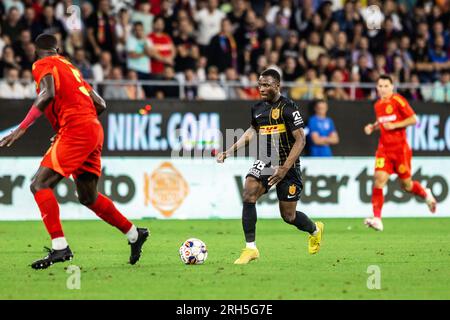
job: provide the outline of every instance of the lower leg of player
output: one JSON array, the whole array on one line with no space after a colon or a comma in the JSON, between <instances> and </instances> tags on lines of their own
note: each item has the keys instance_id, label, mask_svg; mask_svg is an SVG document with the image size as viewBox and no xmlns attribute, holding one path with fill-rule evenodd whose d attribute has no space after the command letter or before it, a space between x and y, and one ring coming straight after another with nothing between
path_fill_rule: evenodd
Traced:
<instances>
[{"instance_id":1,"label":"lower leg of player","mask_svg":"<svg viewBox=\"0 0 450 320\"><path fill-rule=\"evenodd\" d=\"M131 246L130 264L135 264L139 260L142 246L148 237L149 233L148 229L142 228L138 228L134 225L124 216L119 212L111 200L107 197L100 193L98 193L96 200L87 207L96 213L96 215L109 224L119 229L124 234L125 234Z\"/></svg>"},{"instance_id":2,"label":"lower leg of player","mask_svg":"<svg viewBox=\"0 0 450 320\"><path fill-rule=\"evenodd\" d=\"M321 242L323 233L324 225L322 222L315 222L310 219L306 214L300 211L295 211L295 217L285 218L288 216L282 212L282 214L284 221L296 227L301 231L307 232L309 233L308 244L308 250L310 254L316 254L320 249Z\"/></svg>"},{"instance_id":3,"label":"lower leg of player","mask_svg":"<svg viewBox=\"0 0 450 320\"><path fill-rule=\"evenodd\" d=\"M364 222L366 226L374 229L378 231L382 231L383 229L383 225L381 220L382 212L382 206L383 208L384 200L383 189L381 188L374 187L373 189L372 196L373 218L367 218Z\"/></svg>"},{"instance_id":4,"label":"lower leg of player","mask_svg":"<svg viewBox=\"0 0 450 320\"><path fill-rule=\"evenodd\" d=\"M235 262L235 264L246 264L252 260L259 258L259 252L255 244L257 216L255 203L249 202L243 202L242 220L242 224L245 236L246 242L246 247L243 251L241 255Z\"/></svg>"},{"instance_id":5,"label":"lower leg of player","mask_svg":"<svg viewBox=\"0 0 450 320\"><path fill-rule=\"evenodd\" d=\"M425 188L417 181L411 181L411 180L407 182L402 182L404 190L418 196L426 201L427 204L431 212L434 213L436 212L436 201L432 193L431 189L427 188Z\"/></svg>"},{"instance_id":6,"label":"lower leg of player","mask_svg":"<svg viewBox=\"0 0 450 320\"><path fill-rule=\"evenodd\" d=\"M63 262L72 259L73 255L64 236L60 220L59 207L55 196L51 188L46 188L34 192L34 198L40 210L43 221L52 240L52 249L47 248L48 252L47 256L32 263L31 267L35 269L45 269L57 262Z\"/></svg>"}]
</instances>

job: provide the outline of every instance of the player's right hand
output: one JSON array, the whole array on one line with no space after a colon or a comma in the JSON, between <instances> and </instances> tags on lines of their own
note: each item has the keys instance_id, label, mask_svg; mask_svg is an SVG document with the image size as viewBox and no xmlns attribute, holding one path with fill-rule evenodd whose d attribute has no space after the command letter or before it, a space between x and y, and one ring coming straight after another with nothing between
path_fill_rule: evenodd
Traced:
<instances>
[{"instance_id":1,"label":"player's right hand","mask_svg":"<svg viewBox=\"0 0 450 320\"><path fill-rule=\"evenodd\" d=\"M8 135L0 140L0 147L4 147L5 146L9 147L17 140L26 132L26 130L19 127L18 127Z\"/></svg>"},{"instance_id":2,"label":"player's right hand","mask_svg":"<svg viewBox=\"0 0 450 320\"><path fill-rule=\"evenodd\" d=\"M216 158L217 163L224 163L225 159L228 157L227 152L222 152L218 154Z\"/></svg>"},{"instance_id":3,"label":"player's right hand","mask_svg":"<svg viewBox=\"0 0 450 320\"><path fill-rule=\"evenodd\" d=\"M373 124L367 124L364 129L365 134L367 135L371 135L373 133L374 129L374 128Z\"/></svg>"}]
</instances>

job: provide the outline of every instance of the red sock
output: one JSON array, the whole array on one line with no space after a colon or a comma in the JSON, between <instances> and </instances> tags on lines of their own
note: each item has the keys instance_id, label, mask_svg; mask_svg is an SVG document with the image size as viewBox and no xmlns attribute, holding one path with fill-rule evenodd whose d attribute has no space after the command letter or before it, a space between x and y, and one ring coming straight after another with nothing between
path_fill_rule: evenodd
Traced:
<instances>
[{"instance_id":1,"label":"red sock","mask_svg":"<svg viewBox=\"0 0 450 320\"><path fill-rule=\"evenodd\" d=\"M410 192L421 197L422 198L426 198L427 195L425 189L418 181L413 181L413 185L411 190Z\"/></svg>"},{"instance_id":2,"label":"red sock","mask_svg":"<svg viewBox=\"0 0 450 320\"><path fill-rule=\"evenodd\" d=\"M64 237L64 235L61 224L60 219L59 206L52 190L50 189L43 189L36 192L34 196L36 202L40 210L42 218L47 230L50 235L52 239L60 237Z\"/></svg>"},{"instance_id":3,"label":"red sock","mask_svg":"<svg viewBox=\"0 0 450 320\"><path fill-rule=\"evenodd\" d=\"M89 208L93 211L103 220L111 225L116 227L125 234L131 229L132 223L123 216L116 208L113 203L109 198L105 196L98 192L98 196L95 202Z\"/></svg>"},{"instance_id":4,"label":"red sock","mask_svg":"<svg viewBox=\"0 0 450 320\"><path fill-rule=\"evenodd\" d=\"M381 213L384 201L383 190L384 189L378 188L373 188L372 198L372 202L373 208L374 217L381 218Z\"/></svg>"}]
</instances>

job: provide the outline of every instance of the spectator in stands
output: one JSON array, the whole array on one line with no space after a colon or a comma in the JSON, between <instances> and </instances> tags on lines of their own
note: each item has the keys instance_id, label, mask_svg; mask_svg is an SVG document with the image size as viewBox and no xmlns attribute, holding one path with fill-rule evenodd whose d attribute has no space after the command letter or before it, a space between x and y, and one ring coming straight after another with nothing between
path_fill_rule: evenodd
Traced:
<instances>
[{"instance_id":1,"label":"spectator in stands","mask_svg":"<svg viewBox=\"0 0 450 320\"><path fill-rule=\"evenodd\" d=\"M3 0L3 3L5 11L7 12L12 8L14 7L18 9L19 15L23 15L25 10L24 4L22 2L24 1L18 0Z\"/></svg>"},{"instance_id":2,"label":"spectator in stands","mask_svg":"<svg viewBox=\"0 0 450 320\"><path fill-rule=\"evenodd\" d=\"M229 68L238 69L237 47L235 39L232 33L232 26L230 20L224 18L221 23L221 29L220 33L212 37L208 50L208 62L209 66L214 65L219 69L219 72L223 72Z\"/></svg>"},{"instance_id":3,"label":"spectator in stands","mask_svg":"<svg viewBox=\"0 0 450 320\"><path fill-rule=\"evenodd\" d=\"M188 18L181 19L179 22L178 36L174 38L174 44L176 48L175 69L176 72L182 72L188 69L195 69L196 62L199 57L199 51L194 35L194 29L192 24Z\"/></svg>"},{"instance_id":4,"label":"spectator in stands","mask_svg":"<svg viewBox=\"0 0 450 320\"><path fill-rule=\"evenodd\" d=\"M151 48L155 53L151 62L151 73L156 76L163 75L165 69L165 65L173 66L176 53L175 47L172 40L171 36L170 36L164 32L165 27L165 23L163 17L155 17L153 25L153 31L148 37L148 38L152 44Z\"/></svg>"},{"instance_id":5,"label":"spectator in stands","mask_svg":"<svg viewBox=\"0 0 450 320\"><path fill-rule=\"evenodd\" d=\"M174 98L179 98L180 96L180 90L179 85L165 85L167 86L163 86L157 87L155 90L156 92L155 96L157 99ZM174 82L178 82L178 81L175 76L175 72L173 67L171 66L165 66L162 80Z\"/></svg>"},{"instance_id":6,"label":"spectator in stands","mask_svg":"<svg viewBox=\"0 0 450 320\"><path fill-rule=\"evenodd\" d=\"M320 45L320 37L319 33L315 32L312 32L309 37L309 41L306 50L306 57L308 62L314 65L318 58L320 54L322 54L326 53L325 48Z\"/></svg>"},{"instance_id":7,"label":"spectator in stands","mask_svg":"<svg viewBox=\"0 0 450 320\"><path fill-rule=\"evenodd\" d=\"M99 59L102 51L110 51L113 62L116 62L117 58L116 53L115 21L111 11L109 0L99 0L97 10L89 16L86 22L87 30L87 38L93 58L97 60Z\"/></svg>"},{"instance_id":8,"label":"spectator in stands","mask_svg":"<svg viewBox=\"0 0 450 320\"><path fill-rule=\"evenodd\" d=\"M141 100L145 99L145 93L141 85L138 85L137 82L138 79L137 72L133 70L128 70L127 75L127 80L135 82L135 83L125 85L125 90L127 94L128 99L133 100Z\"/></svg>"},{"instance_id":9,"label":"spectator in stands","mask_svg":"<svg viewBox=\"0 0 450 320\"><path fill-rule=\"evenodd\" d=\"M186 69L184 72L184 79L185 83L184 88L184 99L191 101L196 99L197 97L197 87L195 84L196 80L196 76L194 71L191 69Z\"/></svg>"},{"instance_id":10,"label":"spectator in stands","mask_svg":"<svg viewBox=\"0 0 450 320\"><path fill-rule=\"evenodd\" d=\"M218 7L218 0L208 0L207 7L194 13L194 19L198 25L198 34L197 41L200 46L201 52L202 54L206 54L207 48L212 37L220 32L220 26L221 22L225 15Z\"/></svg>"},{"instance_id":11,"label":"spectator in stands","mask_svg":"<svg viewBox=\"0 0 450 320\"><path fill-rule=\"evenodd\" d=\"M238 99L242 99L246 96L245 95L242 89L242 88L239 87L240 83L238 74L234 68L229 68L225 70L225 80L227 83L233 85L228 87L227 94L227 99L232 99L236 100Z\"/></svg>"},{"instance_id":12,"label":"spectator in stands","mask_svg":"<svg viewBox=\"0 0 450 320\"><path fill-rule=\"evenodd\" d=\"M23 26L20 22L20 14L19 10L15 7L11 7L7 12L8 12L7 16L3 23L2 27L3 35L7 37L10 44L12 44L19 40L20 34L23 28Z\"/></svg>"},{"instance_id":13,"label":"spectator in stands","mask_svg":"<svg viewBox=\"0 0 450 320\"><path fill-rule=\"evenodd\" d=\"M130 21L130 12L125 8L121 8L118 14L118 21L115 26L115 30L117 39L117 53L120 63L126 63L126 59L127 53L126 46L128 38L131 36L133 27Z\"/></svg>"},{"instance_id":14,"label":"spectator in stands","mask_svg":"<svg viewBox=\"0 0 450 320\"><path fill-rule=\"evenodd\" d=\"M405 90L403 92L404 97L409 100L415 101L419 101L424 100L421 88L420 87L420 81L419 77L417 73L413 73L412 75L411 73L411 81L410 79L411 84L415 85L416 87Z\"/></svg>"},{"instance_id":15,"label":"spectator in stands","mask_svg":"<svg viewBox=\"0 0 450 320\"><path fill-rule=\"evenodd\" d=\"M281 56L281 58L283 61L289 57L291 57L295 59L298 59L299 55L299 48L298 50L299 43L298 32L294 30L290 30L288 40L283 45L280 52Z\"/></svg>"},{"instance_id":16,"label":"spectator in stands","mask_svg":"<svg viewBox=\"0 0 450 320\"><path fill-rule=\"evenodd\" d=\"M258 74L257 74L253 72L249 74L248 79L248 85L244 87L243 91L244 95L244 99L249 100L256 100L260 99L260 96L259 91L257 87Z\"/></svg>"},{"instance_id":17,"label":"spectator in stands","mask_svg":"<svg viewBox=\"0 0 450 320\"><path fill-rule=\"evenodd\" d=\"M328 89L326 93L328 98L334 100L348 100L349 96L345 89L339 85L345 84L344 83L344 79L342 74L340 70L335 70L332 75L331 78L331 82L334 84L333 87Z\"/></svg>"},{"instance_id":18,"label":"spectator in stands","mask_svg":"<svg viewBox=\"0 0 450 320\"><path fill-rule=\"evenodd\" d=\"M318 78L315 69L311 68L307 70L305 75L297 79L296 82L297 86L291 89L290 92L291 97L295 100L306 99L324 99L324 91L322 86L324 81L322 79Z\"/></svg>"},{"instance_id":19,"label":"spectator in stands","mask_svg":"<svg viewBox=\"0 0 450 320\"><path fill-rule=\"evenodd\" d=\"M36 49L34 44L33 43L29 43L25 46L25 50L24 55L20 60L20 68L22 69L26 69L31 70L32 66L36 59Z\"/></svg>"},{"instance_id":20,"label":"spectator in stands","mask_svg":"<svg viewBox=\"0 0 450 320\"><path fill-rule=\"evenodd\" d=\"M292 57L287 57L283 70L283 80L287 82L293 82L301 76L301 71L297 64L296 58Z\"/></svg>"},{"instance_id":21,"label":"spectator in stands","mask_svg":"<svg viewBox=\"0 0 450 320\"><path fill-rule=\"evenodd\" d=\"M92 69L93 77L95 81L102 81L107 78L109 78L113 67L111 53L107 51L102 51L99 62L93 65Z\"/></svg>"},{"instance_id":22,"label":"spectator in stands","mask_svg":"<svg viewBox=\"0 0 450 320\"><path fill-rule=\"evenodd\" d=\"M450 73L449 71L445 71L441 73L440 81L435 82L432 93L432 101L435 102L439 102L443 103L444 102L449 103L450 101Z\"/></svg>"},{"instance_id":23,"label":"spectator in stands","mask_svg":"<svg viewBox=\"0 0 450 320\"><path fill-rule=\"evenodd\" d=\"M374 62L373 55L370 53L369 48L369 41L367 37L362 37L359 43L358 49L353 51L352 56L352 63L355 64L358 60L361 55L365 55L368 61L367 60L368 67L372 69L374 66Z\"/></svg>"},{"instance_id":24,"label":"spectator in stands","mask_svg":"<svg viewBox=\"0 0 450 320\"><path fill-rule=\"evenodd\" d=\"M442 35L436 35L434 43L434 47L429 51L430 59L431 62L434 63L433 65L436 71L438 71L446 69L450 69L449 57L449 53L447 52L446 51L444 45L445 45L444 38Z\"/></svg>"},{"instance_id":25,"label":"spectator in stands","mask_svg":"<svg viewBox=\"0 0 450 320\"><path fill-rule=\"evenodd\" d=\"M0 98L7 99L23 99L26 94L25 90L19 80L19 69L15 68L8 68L6 71L5 78L0 84Z\"/></svg>"},{"instance_id":26,"label":"spectator in stands","mask_svg":"<svg viewBox=\"0 0 450 320\"><path fill-rule=\"evenodd\" d=\"M198 99L205 100L225 100L227 97L226 93L223 87L219 84L218 79L219 81L219 75L218 68L214 66L210 66L208 69L208 79L207 77L208 82L200 84L198 90Z\"/></svg>"},{"instance_id":27,"label":"spectator in stands","mask_svg":"<svg viewBox=\"0 0 450 320\"><path fill-rule=\"evenodd\" d=\"M0 61L0 78L2 78L6 76L6 69L11 68L20 69L20 65L18 64L16 59L15 56L13 48L8 45L3 48L2 58Z\"/></svg>"},{"instance_id":28,"label":"spectator in stands","mask_svg":"<svg viewBox=\"0 0 450 320\"><path fill-rule=\"evenodd\" d=\"M25 50L26 46L32 42L31 36L31 32L27 29L23 29L20 34L19 40L17 42L13 43L13 49L15 54L19 61L22 61L25 57Z\"/></svg>"},{"instance_id":29,"label":"spectator in stands","mask_svg":"<svg viewBox=\"0 0 450 320\"><path fill-rule=\"evenodd\" d=\"M227 18L228 18L232 26L232 31L233 33L238 29L245 24L245 20L247 12L247 1L245 0L232 0L231 2L232 6L232 10L227 14Z\"/></svg>"},{"instance_id":30,"label":"spectator in stands","mask_svg":"<svg viewBox=\"0 0 450 320\"><path fill-rule=\"evenodd\" d=\"M47 3L44 7L41 20L37 25L38 30L38 34L45 33L54 34L59 32L62 36L63 41L66 39L67 33L61 21L57 20L55 17L54 7L51 4Z\"/></svg>"},{"instance_id":31,"label":"spectator in stands","mask_svg":"<svg viewBox=\"0 0 450 320\"><path fill-rule=\"evenodd\" d=\"M137 10L133 11L132 15L131 16L131 20L133 23L137 22L141 22L143 26L144 34L146 35L150 34L153 30L153 24L154 16L151 12L151 5L150 1L146 0L139 0L138 3Z\"/></svg>"},{"instance_id":32,"label":"spectator in stands","mask_svg":"<svg viewBox=\"0 0 450 320\"><path fill-rule=\"evenodd\" d=\"M21 83L24 89L24 98L29 99L34 99L36 96L36 87L32 74L31 69L23 69L21 73Z\"/></svg>"},{"instance_id":33,"label":"spectator in stands","mask_svg":"<svg viewBox=\"0 0 450 320\"><path fill-rule=\"evenodd\" d=\"M20 21L20 23L23 27L25 29L30 31L31 33L31 39L33 40L39 35L40 27L39 23L36 18L36 13L33 7L29 6L25 8L25 12Z\"/></svg>"},{"instance_id":34,"label":"spectator in stands","mask_svg":"<svg viewBox=\"0 0 450 320\"><path fill-rule=\"evenodd\" d=\"M85 79L93 79L93 71L91 65L86 56L86 51L82 48L76 48L75 51L74 58L72 62L74 66L78 68Z\"/></svg>"},{"instance_id":35,"label":"spectator in stands","mask_svg":"<svg viewBox=\"0 0 450 320\"><path fill-rule=\"evenodd\" d=\"M110 84L106 85L103 92L103 96L105 99L124 100L128 99L128 95L124 85L122 84L116 83L118 84ZM116 66L117 67L113 67L111 76L110 80L118 81L123 80L123 75L122 71L120 67Z\"/></svg>"},{"instance_id":36,"label":"spectator in stands","mask_svg":"<svg viewBox=\"0 0 450 320\"><path fill-rule=\"evenodd\" d=\"M308 124L309 150L310 156L317 157L332 157L332 153L331 146L339 144L339 137L332 119L327 117L328 105L325 100L318 100L314 107L315 115L309 118Z\"/></svg>"}]
</instances>

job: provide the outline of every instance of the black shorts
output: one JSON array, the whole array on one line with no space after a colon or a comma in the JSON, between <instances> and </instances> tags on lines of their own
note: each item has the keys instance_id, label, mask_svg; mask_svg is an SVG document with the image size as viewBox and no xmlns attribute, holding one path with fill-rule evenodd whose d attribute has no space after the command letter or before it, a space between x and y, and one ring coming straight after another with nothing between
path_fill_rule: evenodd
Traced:
<instances>
[{"instance_id":1,"label":"black shorts","mask_svg":"<svg viewBox=\"0 0 450 320\"><path fill-rule=\"evenodd\" d=\"M301 172L299 167L293 167L288 170L285 176L276 186L278 200L283 201L298 201L300 197L303 187L301 176ZM271 187L268 183L268 178L274 173L275 169L266 164L260 160L256 160L253 165L247 173L246 178L249 176L253 177L258 180L261 181L266 190L265 189L265 193L267 193Z\"/></svg>"}]
</instances>

